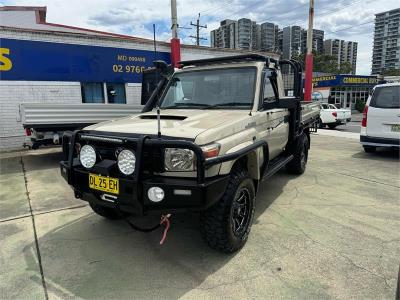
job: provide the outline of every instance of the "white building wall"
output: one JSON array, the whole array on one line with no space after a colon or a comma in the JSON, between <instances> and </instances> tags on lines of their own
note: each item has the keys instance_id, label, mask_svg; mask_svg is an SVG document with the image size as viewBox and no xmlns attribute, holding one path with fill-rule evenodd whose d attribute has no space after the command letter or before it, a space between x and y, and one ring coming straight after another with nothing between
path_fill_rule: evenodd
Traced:
<instances>
[{"instance_id":1,"label":"white building wall","mask_svg":"<svg viewBox=\"0 0 400 300\"><path fill-rule=\"evenodd\" d=\"M20 103L69 103L74 104L82 102L81 97L80 82L47 82L25 81L0 81L0 150L8 150L21 148L25 140L25 134L21 122L19 109Z\"/></svg>"},{"instance_id":2,"label":"white building wall","mask_svg":"<svg viewBox=\"0 0 400 300\"><path fill-rule=\"evenodd\" d=\"M126 96L127 104L140 105L141 99L141 84L135 83L128 83L125 85L126 91Z\"/></svg>"}]
</instances>

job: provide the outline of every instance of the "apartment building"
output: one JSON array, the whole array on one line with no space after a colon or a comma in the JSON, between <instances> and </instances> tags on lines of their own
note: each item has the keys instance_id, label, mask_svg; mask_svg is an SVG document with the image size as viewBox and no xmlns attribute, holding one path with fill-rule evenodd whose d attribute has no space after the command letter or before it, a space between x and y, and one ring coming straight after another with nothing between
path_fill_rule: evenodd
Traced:
<instances>
[{"instance_id":1,"label":"apartment building","mask_svg":"<svg viewBox=\"0 0 400 300\"><path fill-rule=\"evenodd\" d=\"M279 35L279 30L278 25L269 22L265 22L260 25L261 30L260 43L261 41L260 50L263 51L271 51L276 52L280 51L280 48L278 40L279 40L278 33Z\"/></svg>"},{"instance_id":2,"label":"apartment building","mask_svg":"<svg viewBox=\"0 0 400 300\"><path fill-rule=\"evenodd\" d=\"M358 44L357 42L340 40L341 39L329 39L324 41L324 50L325 54L333 56L337 59L338 67L339 69L342 64L346 62L351 64L352 68L351 74L355 74L356 72L357 50Z\"/></svg>"},{"instance_id":3,"label":"apartment building","mask_svg":"<svg viewBox=\"0 0 400 300\"><path fill-rule=\"evenodd\" d=\"M210 34L211 44L213 47L222 48L237 49L237 22L232 20L227 19L222 21L221 20L220 26L221 25L218 29L214 30L212 30Z\"/></svg>"},{"instance_id":4,"label":"apartment building","mask_svg":"<svg viewBox=\"0 0 400 300\"><path fill-rule=\"evenodd\" d=\"M303 48L302 47L302 39L303 37L302 32L302 28L299 26L288 26L283 28L282 33L282 55L284 59L290 59L294 56L296 56L302 53Z\"/></svg>"},{"instance_id":5,"label":"apartment building","mask_svg":"<svg viewBox=\"0 0 400 300\"><path fill-rule=\"evenodd\" d=\"M319 54L320 54L324 53L324 31L322 30L317 29L313 29L312 49L314 51ZM302 35L302 41L301 52L306 54L307 50L307 30L303 29L302 29L301 33Z\"/></svg>"},{"instance_id":6,"label":"apartment building","mask_svg":"<svg viewBox=\"0 0 400 300\"><path fill-rule=\"evenodd\" d=\"M220 22L220 27L210 32L211 47L237 49L255 51L275 51L279 48L276 46L278 26L273 24L272 29L265 23L260 25L248 18L242 18L236 21L227 19Z\"/></svg>"},{"instance_id":7,"label":"apartment building","mask_svg":"<svg viewBox=\"0 0 400 300\"><path fill-rule=\"evenodd\" d=\"M380 13L375 15L375 19L374 40L373 44L372 67L371 74L381 74L385 71L391 69L400 69L400 8Z\"/></svg>"}]
</instances>

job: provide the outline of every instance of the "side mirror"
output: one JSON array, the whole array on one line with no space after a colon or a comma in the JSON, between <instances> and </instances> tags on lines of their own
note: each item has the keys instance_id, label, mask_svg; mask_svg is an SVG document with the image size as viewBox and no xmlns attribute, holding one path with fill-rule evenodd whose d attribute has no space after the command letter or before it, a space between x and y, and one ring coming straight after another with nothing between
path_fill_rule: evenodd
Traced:
<instances>
[{"instance_id":1,"label":"side mirror","mask_svg":"<svg viewBox=\"0 0 400 300\"><path fill-rule=\"evenodd\" d=\"M171 76L174 72L174 68L170 65L168 65L165 61L159 60L157 60L153 62L153 63L155 67L160 73L163 77L167 78L171 77Z\"/></svg>"}]
</instances>

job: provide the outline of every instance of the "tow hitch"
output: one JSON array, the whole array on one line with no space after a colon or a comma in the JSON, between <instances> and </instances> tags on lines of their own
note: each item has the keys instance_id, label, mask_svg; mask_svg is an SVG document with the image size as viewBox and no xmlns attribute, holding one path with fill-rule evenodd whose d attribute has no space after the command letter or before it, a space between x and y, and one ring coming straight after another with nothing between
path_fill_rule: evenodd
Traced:
<instances>
[{"instance_id":1,"label":"tow hitch","mask_svg":"<svg viewBox=\"0 0 400 300\"><path fill-rule=\"evenodd\" d=\"M148 228L144 228L140 227L135 224L132 223L127 217L119 208L118 202L116 206L118 212L123 219L133 230L146 233L154 231L161 227L163 225L165 226L164 229L162 237L159 243L161 246L165 242L170 226L170 222L169 218L171 217L171 214L163 215L161 215L160 222L156 225L152 227Z\"/></svg>"}]
</instances>

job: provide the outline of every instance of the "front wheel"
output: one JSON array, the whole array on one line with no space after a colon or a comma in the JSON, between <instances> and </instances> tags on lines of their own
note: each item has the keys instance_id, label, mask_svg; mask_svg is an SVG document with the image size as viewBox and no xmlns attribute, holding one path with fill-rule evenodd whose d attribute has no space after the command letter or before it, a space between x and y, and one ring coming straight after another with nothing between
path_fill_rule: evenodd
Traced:
<instances>
[{"instance_id":1,"label":"front wheel","mask_svg":"<svg viewBox=\"0 0 400 300\"><path fill-rule=\"evenodd\" d=\"M255 189L253 181L248 174L243 168L235 168L232 172L227 188L223 196L218 202L203 213L201 217L201 229L203 237L209 246L214 249L227 253L231 253L236 251L243 247L248 238L253 220L255 199Z\"/></svg>"},{"instance_id":2,"label":"front wheel","mask_svg":"<svg viewBox=\"0 0 400 300\"><path fill-rule=\"evenodd\" d=\"M290 173L299 175L304 173L306 168L306 165L308 160L308 156L309 142L306 134L302 133L302 134L299 138L294 154L293 152L294 157L287 165L287 169Z\"/></svg>"}]
</instances>

